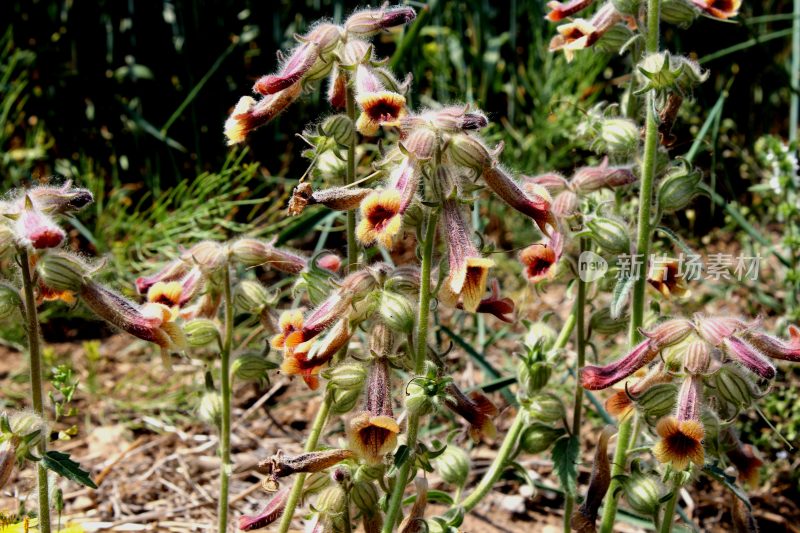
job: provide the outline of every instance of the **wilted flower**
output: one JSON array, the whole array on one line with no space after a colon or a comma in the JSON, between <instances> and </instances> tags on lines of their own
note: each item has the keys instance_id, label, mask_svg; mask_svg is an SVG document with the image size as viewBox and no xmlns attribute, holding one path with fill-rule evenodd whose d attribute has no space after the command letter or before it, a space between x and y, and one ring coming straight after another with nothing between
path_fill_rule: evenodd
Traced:
<instances>
[{"instance_id":1,"label":"wilted flower","mask_svg":"<svg viewBox=\"0 0 800 533\"><path fill-rule=\"evenodd\" d=\"M179 258L166 264L161 270L149 277L140 277L136 279L136 285L137 291L141 294L146 294L150 288L156 283L161 282L167 282L179 280L188 273L191 267Z\"/></svg>"},{"instance_id":2,"label":"wilted flower","mask_svg":"<svg viewBox=\"0 0 800 533\"><path fill-rule=\"evenodd\" d=\"M307 205L322 205L330 209L341 211L346 211L358 208L362 202L373 190L367 188L335 187L314 191L309 183L303 182L296 187L290 200L288 210L289 214L296 215L302 213Z\"/></svg>"},{"instance_id":3,"label":"wilted flower","mask_svg":"<svg viewBox=\"0 0 800 533\"><path fill-rule=\"evenodd\" d=\"M284 487L274 494L262 511L256 515L243 515L239 517L238 527L242 531L249 531L263 528L273 523L282 516L288 501L291 487Z\"/></svg>"},{"instance_id":4,"label":"wilted flower","mask_svg":"<svg viewBox=\"0 0 800 533\"><path fill-rule=\"evenodd\" d=\"M36 207L42 211L49 214L62 214L76 212L82 209L93 201L93 195L88 189L73 187L72 182L68 180L60 186L56 186L48 185L36 187L28 191L27 194L31 199Z\"/></svg>"},{"instance_id":5,"label":"wilted flower","mask_svg":"<svg viewBox=\"0 0 800 533\"><path fill-rule=\"evenodd\" d=\"M368 136L374 136L382 126L390 126L399 125L399 120L407 114L405 97L401 94L388 90L371 67L359 63L355 74L356 100L362 111L356 123L356 129L362 134Z\"/></svg>"},{"instance_id":6,"label":"wilted flower","mask_svg":"<svg viewBox=\"0 0 800 533\"><path fill-rule=\"evenodd\" d=\"M286 350L281 368L282 373L289 375L300 375L311 390L318 388L319 383L317 375L321 370L347 342L352 334L349 325L349 320L345 318L340 320L321 338L315 337Z\"/></svg>"},{"instance_id":7,"label":"wilted flower","mask_svg":"<svg viewBox=\"0 0 800 533\"><path fill-rule=\"evenodd\" d=\"M575 51L590 47L611 28L622 20L623 16L614 7L612 3L608 2L602 6L590 20L577 19L570 23L561 25L557 29L558 33L550 42L550 51L563 50L568 62L573 60Z\"/></svg>"},{"instance_id":8,"label":"wilted flower","mask_svg":"<svg viewBox=\"0 0 800 533\"><path fill-rule=\"evenodd\" d=\"M713 17L725 20L737 16L741 4L741 0L691 0L692 3L706 13Z\"/></svg>"},{"instance_id":9,"label":"wilted flower","mask_svg":"<svg viewBox=\"0 0 800 533\"><path fill-rule=\"evenodd\" d=\"M601 433L596 446L590 481L585 500L581 506L571 516L571 529L579 532L594 532L598 511L611 483L611 470L608 455L608 443L615 430L612 426L606 426Z\"/></svg>"},{"instance_id":10,"label":"wilted flower","mask_svg":"<svg viewBox=\"0 0 800 533\"><path fill-rule=\"evenodd\" d=\"M661 463L671 463L673 468L677 470L685 470L691 461L699 467L703 467L705 455L703 445L703 440L705 433L700 417L701 406L703 401L702 390L702 378L690 374L684 380L678 395L677 416L666 416L658 422L656 429L660 439L653 448L653 454Z\"/></svg>"},{"instance_id":11,"label":"wilted flower","mask_svg":"<svg viewBox=\"0 0 800 533\"><path fill-rule=\"evenodd\" d=\"M422 477L418 477L414 480L416 491L416 498L409 513L402 521L398 529L398 533L417 533L430 531L424 521L424 517L428 499L428 483L426 479Z\"/></svg>"},{"instance_id":12,"label":"wilted flower","mask_svg":"<svg viewBox=\"0 0 800 533\"><path fill-rule=\"evenodd\" d=\"M400 429L393 415L388 361L384 358L377 358L372 361L367 383L365 406L363 411L350 420L348 432L351 446L357 454L370 464L376 464L380 462L385 454L393 450L397 443L397 439Z\"/></svg>"},{"instance_id":13,"label":"wilted flower","mask_svg":"<svg viewBox=\"0 0 800 533\"><path fill-rule=\"evenodd\" d=\"M580 193L588 193L604 188L608 188L612 189L630 184L636 181L636 177L629 166L609 166L608 159L606 156L600 165L595 167L583 167L578 169L571 178L571 185Z\"/></svg>"},{"instance_id":14,"label":"wilted flower","mask_svg":"<svg viewBox=\"0 0 800 533\"><path fill-rule=\"evenodd\" d=\"M529 282L536 283L546 279L551 279L555 276L556 270L556 266L563 252L563 238L561 234L556 232L550 237L545 237L542 242L531 245L527 247L520 252L519 258L524 268L524 272Z\"/></svg>"},{"instance_id":15,"label":"wilted flower","mask_svg":"<svg viewBox=\"0 0 800 533\"><path fill-rule=\"evenodd\" d=\"M473 441L478 442L484 437L492 438L497 434L493 419L498 413L497 408L488 397L478 391L474 391L467 397L456 385L451 383L445 389L446 394L444 403L451 410L466 420L470 426L468 431Z\"/></svg>"},{"instance_id":16,"label":"wilted flower","mask_svg":"<svg viewBox=\"0 0 800 533\"><path fill-rule=\"evenodd\" d=\"M258 463L256 470L268 476L271 481L299 473L314 473L319 472L350 458L354 455L352 451L345 449L330 449L327 450L307 452L296 456L285 456L281 450L271 457Z\"/></svg>"},{"instance_id":17,"label":"wilted flower","mask_svg":"<svg viewBox=\"0 0 800 533\"><path fill-rule=\"evenodd\" d=\"M726 427L721 436L721 440L723 444L727 449L725 453L733 465L737 468L739 480L748 484L752 487L758 486L759 476L759 469L763 465L763 461L756 455L755 450L751 444L742 444L732 427Z\"/></svg>"},{"instance_id":18,"label":"wilted flower","mask_svg":"<svg viewBox=\"0 0 800 533\"><path fill-rule=\"evenodd\" d=\"M464 309L469 312L475 312L485 291L489 268L494 267L494 260L482 257L472 241L468 227L460 208L456 200L450 199L443 202L443 216L444 220L443 237L448 247L449 269L448 277L443 284L439 293L439 298L448 305L455 306L461 297Z\"/></svg>"}]
</instances>

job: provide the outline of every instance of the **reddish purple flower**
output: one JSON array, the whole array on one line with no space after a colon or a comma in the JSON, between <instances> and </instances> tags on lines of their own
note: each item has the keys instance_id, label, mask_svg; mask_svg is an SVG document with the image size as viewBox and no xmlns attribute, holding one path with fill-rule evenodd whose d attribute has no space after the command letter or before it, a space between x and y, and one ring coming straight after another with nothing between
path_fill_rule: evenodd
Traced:
<instances>
[{"instance_id":1,"label":"reddish purple flower","mask_svg":"<svg viewBox=\"0 0 800 533\"><path fill-rule=\"evenodd\" d=\"M796 362L800 362L800 330L792 324L789 328L790 340L787 342L759 331L749 330L742 334L752 346L764 354L774 359Z\"/></svg>"},{"instance_id":2,"label":"reddish purple flower","mask_svg":"<svg viewBox=\"0 0 800 533\"><path fill-rule=\"evenodd\" d=\"M752 346L737 336L728 336L721 342L726 354L752 372L765 379L770 380L774 378L776 374L775 367L766 359L767 358Z\"/></svg>"},{"instance_id":3,"label":"reddish purple flower","mask_svg":"<svg viewBox=\"0 0 800 533\"><path fill-rule=\"evenodd\" d=\"M156 273L150 276L142 277L137 278L135 284L139 294L146 294L153 285L159 282L167 282L179 280L189 272L190 268L182 259L177 259L168 263L160 270Z\"/></svg>"},{"instance_id":4,"label":"reddish purple flower","mask_svg":"<svg viewBox=\"0 0 800 533\"><path fill-rule=\"evenodd\" d=\"M446 387L445 404L450 410L464 418L469 424L469 433L474 442L480 442L483 437L493 438L496 434L496 430L493 419L498 413L497 407L493 404L489 398L479 391L474 391L467 397L456 385L452 383Z\"/></svg>"},{"instance_id":5,"label":"reddish purple flower","mask_svg":"<svg viewBox=\"0 0 800 533\"><path fill-rule=\"evenodd\" d=\"M529 192L528 194L501 168L495 166L484 169L482 176L485 183L504 201L513 208L532 219L543 232L547 233L546 227L548 223L555 228L556 223L551 210L551 199L545 188L541 187L538 193Z\"/></svg>"},{"instance_id":6,"label":"reddish purple flower","mask_svg":"<svg viewBox=\"0 0 800 533\"><path fill-rule=\"evenodd\" d=\"M582 387L588 390L602 390L628 377L638 370L651 362L659 352L659 346L653 341L647 339L639 344L623 357L613 363L600 367L592 365L585 366L580 373Z\"/></svg>"},{"instance_id":7,"label":"reddish purple flower","mask_svg":"<svg viewBox=\"0 0 800 533\"><path fill-rule=\"evenodd\" d=\"M499 284L495 278L492 282L491 294L489 297L482 299L478 305L476 312L490 314L503 321L509 323L513 323L513 314L515 307L514 301L509 297L500 298ZM459 303L457 307L463 309L463 304Z\"/></svg>"},{"instance_id":8,"label":"reddish purple flower","mask_svg":"<svg viewBox=\"0 0 800 533\"><path fill-rule=\"evenodd\" d=\"M25 246L29 246L35 249L45 249L58 247L62 243L66 236L65 232L51 219L35 206L30 197L26 195L24 201L24 206L20 212L16 215L15 231L19 242Z\"/></svg>"},{"instance_id":9,"label":"reddish purple flower","mask_svg":"<svg viewBox=\"0 0 800 533\"><path fill-rule=\"evenodd\" d=\"M291 488L287 486L277 492L273 496L261 512L255 515L244 515L240 516L238 526L241 531L249 531L266 527L274 522L281 517L287 504L289 495Z\"/></svg>"},{"instance_id":10,"label":"reddish purple flower","mask_svg":"<svg viewBox=\"0 0 800 533\"><path fill-rule=\"evenodd\" d=\"M368 37L374 35L378 32L406 24L415 19L416 15L415 11L411 7L405 6L390 7L392 8L367 9L361 10L356 12L345 21L344 28L347 33L353 36L362 37Z\"/></svg>"},{"instance_id":11,"label":"reddish purple flower","mask_svg":"<svg viewBox=\"0 0 800 533\"><path fill-rule=\"evenodd\" d=\"M549 2L547 6L551 11L544 17L553 22L557 22L575 14L590 6L594 0L571 0L565 3L554 1Z\"/></svg>"}]
</instances>

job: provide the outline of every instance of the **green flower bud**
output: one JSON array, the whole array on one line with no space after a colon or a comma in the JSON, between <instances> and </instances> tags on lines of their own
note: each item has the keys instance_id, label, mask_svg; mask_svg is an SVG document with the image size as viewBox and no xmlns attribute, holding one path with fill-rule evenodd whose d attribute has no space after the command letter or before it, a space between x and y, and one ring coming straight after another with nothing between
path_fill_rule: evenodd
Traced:
<instances>
[{"instance_id":1,"label":"green flower bud","mask_svg":"<svg viewBox=\"0 0 800 533\"><path fill-rule=\"evenodd\" d=\"M638 16L641 4L641 0L610 0L616 10L621 13L627 15Z\"/></svg>"},{"instance_id":2,"label":"green flower bud","mask_svg":"<svg viewBox=\"0 0 800 533\"><path fill-rule=\"evenodd\" d=\"M452 137L448 146L447 151L451 161L455 164L472 170L479 174L487 167L491 165L492 158L486 146L479 140L475 137L467 134L457 134Z\"/></svg>"},{"instance_id":3,"label":"green flower bud","mask_svg":"<svg viewBox=\"0 0 800 533\"><path fill-rule=\"evenodd\" d=\"M613 335L627 328L629 320L627 316L621 316L615 319L611 317L611 313L609 308L605 307L593 313L590 319L590 326L592 331L605 335Z\"/></svg>"},{"instance_id":4,"label":"green flower bud","mask_svg":"<svg viewBox=\"0 0 800 533\"><path fill-rule=\"evenodd\" d=\"M566 414L566 410L562 401L557 396L547 393L537 395L532 398L527 406L528 414L533 418L543 422L554 422L565 419Z\"/></svg>"},{"instance_id":5,"label":"green flower bud","mask_svg":"<svg viewBox=\"0 0 800 533\"><path fill-rule=\"evenodd\" d=\"M327 118L323 123L321 129L323 134L333 139L338 144L344 146L351 146L355 139L355 127L353 121L345 115L339 114Z\"/></svg>"},{"instance_id":6,"label":"green flower bud","mask_svg":"<svg viewBox=\"0 0 800 533\"><path fill-rule=\"evenodd\" d=\"M325 470L307 475L303 490L304 495L308 495L318 493L330 484L331 480L329 475Z\"/></svg>"},{"instance_id":7,"label":"green flower bud","mask_svg":"<svg viewBox=\"0 0 800 533\"><path fill-rule=\"evenodd\" d=\"M183 327L186 338L189 345L195 347L202 347L220 339L220 333L217 325L213 320L202 318L198 318L187 322Z\"/></svg>"},{"instance_id":8,"label":"green flower bud","mask_svg":"<svg viewBox=\"0 0 800 533\"><path fill-rule=\"evenodd\" d=\"M640 138L640 133L638 125L631 120L620 118L610 118L602 121L600 132L600 137L602 141L602 145L608 153L621 159L626 159L636 153L638 149Z\"/></svg>"},{"instance_id":9,"label":"green flower bud","mask_svg":"<svg viewBox=\"0 0 800 533\"><path fill-rule=\"evenodd\" d=\"M661 491L661 487L657 480L650 476L637 472L625 478L622 484L626 499L631 508L635 511L646 516L653 516L660 505Z\"/></svg>"},{"instance_id":10,"label":"green flower bud","mask_svg":"<svg viewBox=\"0 0 800 533\"><path fill-rule=\"evenodd\" d=\"M635 401L638 408L649 418L658 419L671 413L674 409L676 403L678 390L676 385L669 383L660 383L651 386L636 397Z\"/></svg>"},{"instance_id":11,"label":"green flower bud","mask_svg":"<svg viewBox=\"0 0 800 533\"><path fill-rule=\"evenodd\" d=\"M409 413L419 416L424 416L431 413L434 409L432 392L424 385L418 381L412 381L406 388L405 406Z\"/></svg>"},{"instance_id":12,"label":"green flower bud","mask_svg":"<svg viewBox=\"0 0 800 533\"><path fill-rule=\"evenodd\" d=\"M625 24L616 24L607 30L598 41L594 44L593 48L600 52L612 54L618 53L626 43L628 43L634 34ZM639 4L635 1L625 0L620 0L624 2Z\"/></svg>"},{"instance_id":13,"label":"green flower bud","mask_svg":"<svg viewBox=\"0 0 800 533\"><path fill-rule=\"evenodd\" d=\"M353 477L354 482L369 482L378 480L383 476L385 469L382 464L370 465L365 463L359 465L354 472Z\"/></svg>"},{"instance_id":14,"label":"green flower bud","mask_svg":"<svg viewBox=\"0 0 800 533\"><path fill-rule=\"evenodd\" d=\"M335 62L331 60L318 59L305 74L303 78L303 83L306 84L326 78L330 74Z\"/></svg>"},{"instance_id":15,"label":"green flower bud","mask_svg":"<svg viewBox=\"0 0 800 533\"><path fill-rule=\"evenodd\" d=\"M36 267L45 285L57 291L67 291L78 292L84 283L85 277L89 273L89 268L87 264L75 255L59 251L51 251L43 256Z\"/></svg>"},{"instance_id":16,"label":"green flower bud","mask_svg":"<svg viewBox=\"0 0 800 533\"><path fill-rule=\"evenodd\" d=\"M241 355L234 360L231 367L231 373L238 379L249 381L259 381L266 378L269 370L276 368L276 365L264 357L260 354L251 353Z\"/></svg>"},{"instance_id":17,"label":"green flower bud","mask_svg":"<svg viewBox=\"0 0 800 533\"><path fill-rule=\"evenodd\" d=\"M754 399L760 397L753 384L747 379L743 373L729 366L723 366L714 376L714 384L718 396L722 399L733 405L737 410L751 405Z\"/></svg>"},{"instance_id":18,"label":"green flower bud","mask_svg":"<svg viewBox=\"0 0 800 533\"><path fill-rule=\"evenodd\" d=\"M413 329L415 318L415 312L414 307L408 298L396 292L383 290L381 294L379 312L384 322L392 329L400 333L409 333Z\"/></svg>"},{"instance_id":19,"label":"green flower bud","mask_svg":"<svg viewBox=\"0 0 800 533\"><path fill-rule=\"evenodd\" d=\"M554 329L543 322L538 321L531 324L525 338L524 343L527 347L531 348L539 344L543 350L547 350L551 349L557 338L557 334Z\"/></svg>"},{"instance_id":20,"label":"green flower bud","mask_svg":"<svg viewBox=\"0 0 800 533\"><path fill-rule=\"evenodd\" d=\"M691 168L684 161L670 169L660 183L658 190L658 206L663 212L672 213L684 209L700 191L699 186L702 176L701 172L697 169Z\"/></svg>"},{"instance_id":21,"label":"green flower bud","mask_svg":"<svg viewBox=\"0 0 800 533\"><path fill-rule=\"evenodd\" d=\"M339 515L344 511L347 500L347 495L344 489L339 484L335 484L326 488L320 493L315 506L321 514L330 517Z\"/></svg>"},{"instance_id":22,"label":"green flower bud","mask_svg":"<svg viewBox=\"0 0 800 533\"><path fill-rule=\"evenodd\" d=\"M4 320L10 316L21 304L21 299L18 290L8 285L0 283L0 319Z\"/></svg>"},{"instance_id":23,"label":"green flower bud","mask_svg":"<svg viewBox=\"0 0 800 533\"><path fill-rule=\"evenodd\" d=\"M617 220L603 217L599 217L589 220L586 224L595 243L605 251L612 254L619 254L630 253L630 231L623 223Z\"/></svg>"},{"instance_id":24,"label":"green flower bud","mask_svg":"<svg viewBox=\"0 0 800 533\"><path fill-rule=\"evenodd\" d=\"M202 395L198 409L198 416L200 420L215 427L219 427L222 408L222 399L220 394L214 391L207 391Z\"/></svg>"},{"instance_id":25,"label":"green flower bud","mask_svg":"<svg viewBox=\"0 0 800 533\"><path fill-rule=\"evenodd\" d=\"M523 359L518 365L517 370L517 378L520 389L520 393L526 396L533 396L546 386L552 374L552 366L548 363L539 361L530 363Z\"/></svg>"},{"instance_id":26,"label":"green flower bud","mask_svg":"<svg viewBox=\"0 0 800 533\"><path fill-rule=\"evenodd\" d=\"M436 460L436 469L444 481L459 488L464 486L468 478L470 470L470 459L467 453L462 449L452 444L448 444L445 450Z\"/></svg>"},{"instance_id":27,"label":"green flower bud","mask_svg":"<svg viewBox=\"0 0 800 533\"><path fill-rule=\"evenodd\" d=\"M520 446L526 453L533 454L541 453L549 449L552 444L566 432L563 428L555 428L547 424L536 422L526 428L520 440Z\"/></svg>"},{"instance_id":28,"label":"green flower bud","mask_svg":"<svg viewBox=\"0 0 800 533\"><path fill-rule=\"evenodd\" d=\"M686 0L662 0L661 5L660 17L662 21L673 24L685 29L689 27L699 15L699 11Z\"/></svg>"},{"instance_id":29,"label":"green flower bud","mask_svg":"<svg viewBox=\"0 0 800 533\"><path fill-rule=\"evenodd\" d=\"M367 375L367 371L364 364L358 363L344 363L336 366L329 370L325 373L330 385L340 390L353 391L362 391Z\"/></svg>"},{"instance_id":30,"label":"green flower bud","mask_svg":"<svg viewBox=\"0 0 800 533\"><path fill-rule=\"evenodd\" d=\"M373 482L368 482L362 481L360 482L355 482L350 492L350 499L362 512L371 514L377 510L379 497L378 490Z\"/></svg>"},{"instance_id":31,"label":"green flower bud","mask_svg":"<svg viewBox=\"0 0 800 533\"><path fill-rule=\"evenodd\" d=\"M4 257L11 252L14 248L14 244L15 234L13 230L7 225L0 222L0 258Z\"/></svg>"},{"instance_id":32,"label":"green flower bud","mask_svg":"<svg viewBox=\"0 0 800 533\"><path fill-rule=\"evenodd\" d=\"M352 411L355 407L361 393L360 389L353 389L349 390L345 389L336 389L333 393L333 398L332 411L336 414L344 414Z\"/></svg>"},{"instance_id":33,"label":"green flower bud","mask_svg":"<svg viewBox=\"0 0 800 533\"><path fill-rule=\"evenodd\" d=\"M236 288L234 299L235 306L243 312L255 315L260 315L263 310L270 304L272 300L268 291L261 283L253 280L244 280Z\"/></svg>"},{"instance_id":34,"label":"green flower bud","mask_svg":"<svg viewBox=\"0 0 800 533\"><path fill-rule=\"evenodd\" d=\"M718 416L711 409L705 409L701 414L701 421L705 432L704 439L705 444L714 448L716 448L719 442L721 423Z\"/></svg>"}]
</instances>

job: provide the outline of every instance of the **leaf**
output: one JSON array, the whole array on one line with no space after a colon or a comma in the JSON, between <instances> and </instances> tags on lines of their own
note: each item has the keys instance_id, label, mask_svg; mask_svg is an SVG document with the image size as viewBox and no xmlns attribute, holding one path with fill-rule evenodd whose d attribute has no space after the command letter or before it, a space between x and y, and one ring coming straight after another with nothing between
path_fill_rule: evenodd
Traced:
<instances>
[{"instance_id":1,"label":"leaf","mask_svg":"<svg viewBox=\"0 0 800 533\"><path fill-rule=\"evenodd\" d=\"M394 459L394 466L399 469L407 459L408 460L410 453L410 448L406 445L401 445L395 454Z\"/></svg>"},{"instance_id":2,"label":"leaf","mask_svg":"<svg viewBox=\"0 0 800 533\"><path fill-rule=\"evenodd\" d=\"M623 276L625 275L619 277L612 294L612 300L610 306L610 314L612 319L616 319L620 317L622 309L627 301L630 292L634 284L635 278L634 276Z\"/></svg>"},{"instance_id":3,"label":"leaf","mask_svg":"<svg viewBox=\"0 0 800 533\"><path fill-rule=\"evenodd\" d=\"M573 436L565 436L556 441L552 451L552 460L554 464L554 468L561 482L562 487L568 495L574 495L576 491L577 469L576 464L579 452L579 444L577 439Z\"/></svg>"},{"instance_id":4,"label":"leaf","mask_svg":"<svg viewBox=\"0 0 800 533\"><path fill-rule=\"evenodd\" d=\"M43 466L64 477L82 485L95 489L97 489L97 485L92 480L89 476L89 472L82 469L78 463L71 460L69 454L56 451L47 451L42 460Z\"/></svg>"},{"instance_id":5,"label":"leaf","mask_svg":"<svg viewBox=\"0 0 800 533\"><path fill-rule=\"evenodd\" d=\"M687 245L675 232L668 228L663 226L659 226L655 229L662 233L671 241L687 256L698 256L700 255Z\"/></svg>"},{"instance_id":6,"label":"leaf","mask_svg":"<svg viewBox=\"0 0 800 533\"><path fill-rule=\"evenodd\" d=\"M708 464L704 466L703 471L726 487L747 506L748 510L753 510L749 499L745 491L740 486L735 483L735 477L729 476L715 464Z\"/></svg>"}]
</instances>

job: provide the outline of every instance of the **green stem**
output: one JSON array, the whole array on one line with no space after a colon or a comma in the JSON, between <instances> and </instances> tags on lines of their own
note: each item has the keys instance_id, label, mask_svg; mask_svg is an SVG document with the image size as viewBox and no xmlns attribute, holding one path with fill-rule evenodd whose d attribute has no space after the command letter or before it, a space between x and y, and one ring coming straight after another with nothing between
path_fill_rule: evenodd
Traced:
<instances>
[{"instance_id":1,"label":"green stem","mask_svg":"<svg viewBox=\"0 0 800 533\"><path fill-rule=\"evenodd\" d=\"M414 369L416 375L421 375L424 370L424 365L427 355L427 343L431 296L431 286L430 282L433 259L433 251L437 228L438 212L429 209L426 218L426 228L424 237L421 270L420 295L418 305L418 317L416 328L414 345L416 349ZM413 413L409 415L406 444L411 453L410 457L402 464L397 474L387 510L383 528L383 533L391 533L400 513L403 497L413 462L413 452L416 446L417 435L419 426L419 414Z\"/></svg>"},{"instance_id":2,"label":"green stem","mask_svg":"<svg viewBox=\"0 0 800 533\"><path fill-rule=\"evenodd\" d=\"M512 425L509 429L499 450L491 466L478 485L463 501L461 505L465 512L468 512L476 506L486 495L490 491L505 469L508 459L515 448L521 434L525 426L525 420L524 411L520 410L517 415Z\"/></svg>"},{"instance_id":3,"label":"green stem","mask_svg":"<svg viewBox=\"0 0 800 533\"><path fill-rule=\"evenodd\" d=\"M659 533L670 533L674 522L674 517L676 505L680 491L676 485L673 490L673 493L665 508L663 518L659 529Z\"/></svg>"},{"instance_id":4,"label":"green stem","mask_svg":"<svg viewBox=\"0 0 800 533\"><path fill-rule=\"evenodd\" d=\"M233 344L234 316L230 274L230 270L227 266L224 273L223 290L225 321L224 339L220 355L221 363L221 386L222 408L220 430L220 454L221 458L219 507L218 514L218 533L227 533L228 515L229 481L231 473L230 437L231 431L231 391L230 358Z\"/></svg>"},{"instance_id":5,"label":"green stem","mask_svg":"<svg viewBox=\"0 0 800 533\"><path fill-rule=\"evenodd\" d=\"M798 130L800 119L800 0L794 0L793 9L792 51L791 68L791 86L789 126L789 139L790 143L794 143L798 141ZM800 147L795 147L799 152Z\"/></svg>"},{"instance_id":6,"label":"green stem","mask_svg":"<svg viewBox=\"0 0 800 533\"><path fill-rule=\"evenodd\" d=\"M33 282L30 267L30 262L27 250L20 248L18 252L22 276L25 305L25 317L27 321L27 330L31 387L31 397L34 411L45 423L43 392L42 363L40 341L40 333ZM39 529L41 533L50 533L51 529L49 502L49 487L46 469L40 460L36 463L38 491ZM47 444L49 432L45 431L39 441L38 447L39 455L43 458L47 450Z\"/></svg>"},{"instance_id":7,"label":"green stem","mask_svg":"<svg viewBox=\"0 0 800 533\"><path fill-rule=\"evenodd\" d=\"M655 95L652 91L647 95L644 151L641 169L641 184L637 225L637 236L636 257L641 258L643 269L639 273L634 286L629 334L631 346L639 341L640 335L639 331L644 319L647 261L651 236L651 210L658 144L658 120L655 107ZM633 417L628 417L620 423L612 471L612 480L625 471L627 452L631 443ZM647 0L647 20L646 53L657 53L659 48L659 34L660 0ZM609 533L613 531L617 508L617 490L618 481L612 481L604 506L601 533Z\"/></svg>"},{"instance_id":8,"label":"green stem","mask_svg":"<svg viewBox=\"0 0 800 533\"><path fill-rule=\"evenodd\" d=\"M582 416L582 403L584 390L580 382L580 372L585 364L586 343L585 332L586 282L578 277L578 293L574 315L575 319L577 358L575 372L575 383L572 432L573 437L579 442ZM574 495L568 493L565 499L564 528L564 533L571 533L571 518L575 500ZM580 238L580 253L588 249L588 243L586 238Z\"/></svg>"},{"instance_id":9,"label":"green stem","mask_svg":"<svg viewBox=\"0 0 800 533\"><path fill-rule=\"evenodd\" d=\"M351 272L356 268L358 261L358 245L355 234L356 220L356 214L355 210L349 210L346 214L347 261L347 273ZM347 167L345 181L345 185L351 185L355 180L355 139L353 137L347 151ZM346 112L349 119L355 124L356 116L354 93L349 79L346 85Z\"/></svg>"},{"instance_id":10,"label":"green stem","mask_svg":"<svg viewBox=\"0 0 800 533\"><path fill-rule=\"evenodd\" d=\"M318 411L310 432L304 451L308 452L315 451L321 434L327 421L332 403L332 394L328 391ZM294 512L301 498L306 475L304 472L296 476L279 526L279 533L286 533L289 529L293 518Z\"/></svg>"}]
</instances>

